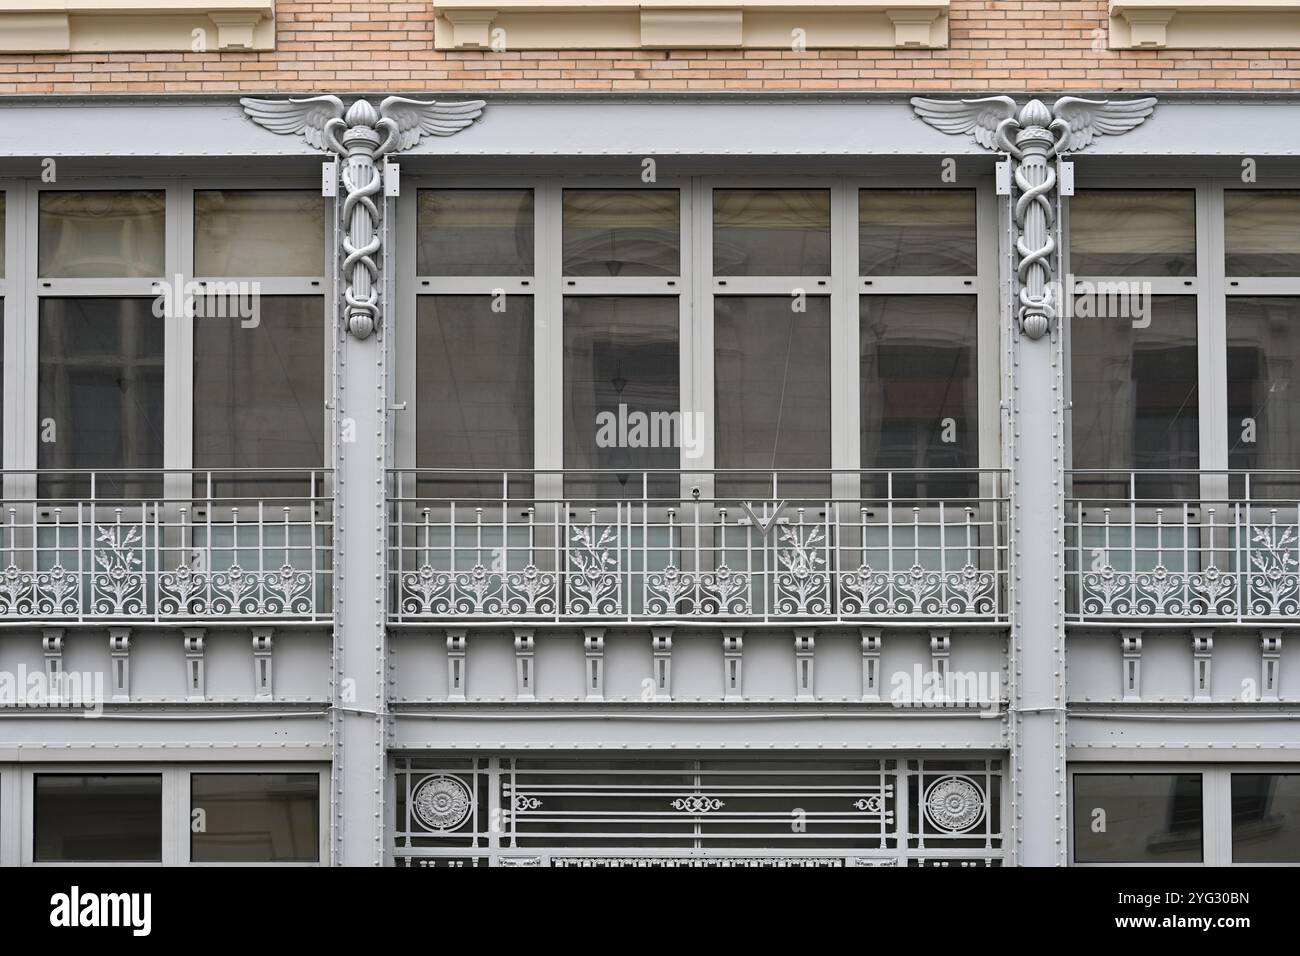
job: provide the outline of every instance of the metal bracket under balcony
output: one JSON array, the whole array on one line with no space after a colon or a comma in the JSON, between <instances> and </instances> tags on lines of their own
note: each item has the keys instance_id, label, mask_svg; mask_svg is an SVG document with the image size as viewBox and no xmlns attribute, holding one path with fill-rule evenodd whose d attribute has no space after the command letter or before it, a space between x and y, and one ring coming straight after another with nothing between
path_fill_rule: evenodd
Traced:
<instances>
[{"instance_id":1,"label":"metal bracket under balcony","mask_svg":"<svg viewBox=\"0 0 1300 956\"><path fill-rule=\"evenodd\" d=\"M848 622L887 621L1000 624L1006 621L1007 536L1006 473L998 471L862 472L668 472L480 472L411 470L391 474L390 619L393 623L489 621L570 622Z\"/></svg>"}]
</instances>

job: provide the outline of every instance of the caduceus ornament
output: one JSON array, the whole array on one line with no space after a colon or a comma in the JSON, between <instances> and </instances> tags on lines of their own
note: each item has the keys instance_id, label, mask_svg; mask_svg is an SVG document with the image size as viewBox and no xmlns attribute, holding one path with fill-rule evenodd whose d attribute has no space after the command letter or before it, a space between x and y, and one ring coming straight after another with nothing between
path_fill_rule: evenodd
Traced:
<instances>
[{"instance_id":1,"label":"caduceus ornament","mask_svg":"<svg viewBox=\"0 0 1300 956\"><path fill-rule=\"evenodd\" d=\"M340 177L345 196L341 211L345 326L355 338L364 339L371 335L380 320L378 285L381 244L382 201L375 201L383 186L378 163L387 155L413 147L424 134L447 137L471 125L483 113L484 101L452 103L421 101L394 96L383 99L377 111L367 100L358 100L345 110L342 100L331 95L281 100L246 98L240 100L246 114L255 122L278 135L302 134L309 146L336 154L342 159Z\"/></svg>"},{"instance_id":2,"label":"caduceus ornament","mask_svg":"<svg viewBox=\"0 0 1300 956\"><path fill-rule=\"evenodd\" d=\"M1053 229L1057 178L1054 159L1084 149L1099 136L1124 134L1142 124L1153 111L1157 100L1148 98L1117 102L1066 97L1058 99L1051 110L1037 98L1018 110L1014 100L1006 96L949 101L916 97L910 101L920 119L948 134L972 134L979 146L1007 153L1014 162L1016 243L1019 302L1017 317L1021 330L1029 339L1039 339L1048 333L1061 308L1053 289L1052 278L1056 251Z\"/></svg>"}]
</instances>

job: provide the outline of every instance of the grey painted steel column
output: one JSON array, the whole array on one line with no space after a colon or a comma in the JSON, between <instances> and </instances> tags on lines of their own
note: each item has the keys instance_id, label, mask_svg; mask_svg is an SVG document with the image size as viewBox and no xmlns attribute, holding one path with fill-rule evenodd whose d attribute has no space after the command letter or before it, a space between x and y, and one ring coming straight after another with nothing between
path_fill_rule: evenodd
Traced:
<instances>
[{"instance_id":1,"label":"grey painted steel column","mask_svg":"<svg viewBox=\"0 0 1300 956\"><path fill-rule=\"evenodd\" d=\"M362 98L345 108L340 98L326 95L283 100L241 99L245 112L254 122L281 135L301 134L308 144L341 158L330 191L335 194L333 286L332 411L332 460L334 480L334 622L332 672L331 864L383 865L386 857L387 715L386 711L387 525L389 382L388 367L393 327L384 321L393 283L385 250L390 233L392 206L385 195L397 195L396 169L381 174L379 164L386 156L417 145L423 135L449 136L470 126L482 113L484 102L444 103L387 96L376 109Z\"/></svg>"},{"instance_id":2,"label":"grey painted steel column","mask_svg":"<svg viewBox=\"0 0 1300 956\"><path fill-rule=\"evenodd\" d=\"M1010 547L1010 843L1012 864L1042 866L1067 865L1068 827L1066 756L1064 569L1064 361L1061 310L1061 247L1058 182L1059 156L1084 149L1099 136L1121 134L1140 126L1154 109L1154 98L1110 103L1063 96L1050 110L1036 99L1019 108L1009 96L956 100L912 99L918 117L946 134L970 134L979 145L1005 153L1012 174L1004 216L1007 233L1002 277L1007 383L1004 454L1011 472Z\"/></svg>"}]
</instances>

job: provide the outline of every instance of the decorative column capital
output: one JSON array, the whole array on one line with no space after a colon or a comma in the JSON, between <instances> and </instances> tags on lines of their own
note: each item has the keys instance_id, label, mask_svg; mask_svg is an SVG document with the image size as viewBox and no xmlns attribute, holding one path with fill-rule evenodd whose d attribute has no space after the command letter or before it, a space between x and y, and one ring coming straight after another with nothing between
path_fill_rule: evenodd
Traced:
<instances>
[{"instance_id":1,"label":"decorative column capital","mask_svg":"<svg viewBox=\"0 0 1300 956\"><path fill-rule=\"evenodd\" d=\"M395 96L384 98L377 109L368 100L358 99L347 108L338 96L325 95L281 100L243 98L239 101L250 120L279 135L301 135L311 147L336 155L342 160L339 177L346 194L342 207L342 267L347 330L357 339L365 339L376 329L380 317L379 296L375 290L381 273L376 260L382 252L382 199L377 204L374 197L383 190L384 182L376 163L387 156L416 146L424 135L449 136L470 126L482 113L486 103L480 100L451 103L417 100Z\"/></svg>"},{"instance_id":2,"label":"decorative column capital","mask_svg":"<svg viewBox=\"0 0 1300 956\"><path fill-rule=\"evenodd\" d=\"M1149 97L1125 101L1091 100L1068 96L1058 99L1050 110L1040 99L1032 99L1021 108L1009 95L950 101L918 97L910 99L916 114L928 124L949 135L971 135L980 146L1007 154L1013 163L1016 198L1014 212L1018 260L1017 277L1020 304L1017 316L1021 331L1032 340L1046 335L1060 310L1059 294L1052 281L1056 244L1052 234L1057 183L1054 159L1085 149L1099 136L1124 134L1142 124L1153 113L1157 99Z\"/></svg>"}]
</instances>

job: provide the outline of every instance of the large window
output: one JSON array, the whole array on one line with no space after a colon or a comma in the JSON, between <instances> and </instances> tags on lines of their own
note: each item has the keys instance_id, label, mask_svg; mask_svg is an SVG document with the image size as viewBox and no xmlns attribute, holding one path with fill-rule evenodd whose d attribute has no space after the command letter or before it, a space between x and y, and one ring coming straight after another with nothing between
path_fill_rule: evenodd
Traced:
<instances>
[{"instance_id":1,"label":"large window","mask_svg":"<svg viewBox=\"0 0 1300 956\"><path fill-rule=\"evenodd\" d=\"M415 285L410 334L398 344L398 397L398 437L399 459L419 470L420 496L451 500L525 494L522 478L532 468L537 497L679 500L692 495L736 511L738 501L776 499L818 501L846 494L856 469L942 471L977 469L981 459L981 402L995 401L989 342L992 302L982 298L981 257L996 261L977 240L977 188L859 188L842 180L768 182L697 180L614 186L606 179L494 183L482 178L421 190L405 207L413 220ZM922 495L958 488L930 482Z\"/></svg>"},{"instance_id":2,"label":"large window","mask_svg":"<svg viewBox=\"0 0 1300 956\"><path fill-rule=\"evenodd\" d=\"M33 786L34 846L33 857L36 862L162 862L162 775L155 773L76 774L41 773L35 775Z\"/></svg>"},{"instance_id":3,"label":"large window","mask_svg":"<svg viewBox=\"0 0 1300 956\"><path fill-rule=\"evenodd\" d=\"M1141 863L1156 864L1201 862L1203 858L1203 799L1201 775L1196 773L1075 773L1073 779L1074 863Z\"/></svg>"},{"instance_id":4,"label":"large window","mask_svg":"<svg viewBox=\"0 0 1300 956\"><path fill-rule=\"evenodd\" d=\"M318 862L320 858L320 778L318 773L195 773L190 776L190 859L194 862Z\"/></svg>"}]
</instances>

